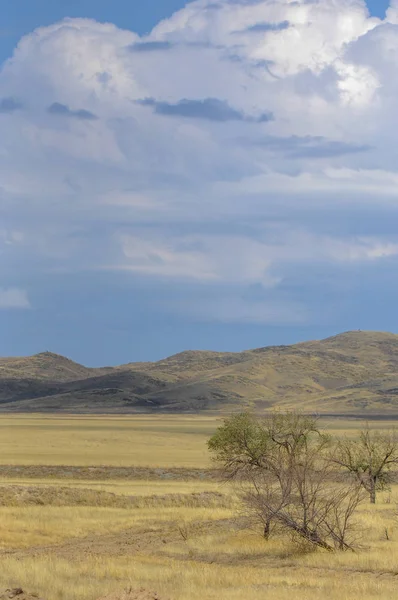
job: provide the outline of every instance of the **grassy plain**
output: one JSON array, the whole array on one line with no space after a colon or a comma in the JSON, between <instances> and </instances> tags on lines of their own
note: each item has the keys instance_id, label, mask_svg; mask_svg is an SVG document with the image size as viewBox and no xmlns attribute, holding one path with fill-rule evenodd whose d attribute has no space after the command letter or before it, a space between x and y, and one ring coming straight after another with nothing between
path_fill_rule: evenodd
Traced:
<instances>
[{"instance_id":1,"label":"grassy plain","mask_svg":"<svg viewBox=\"0 0 398 600\"><path fill-rule=\"evenodd\" d=\"M374 507L364 503L359 515L359 526L363 534L363 548L355 553L334 554L297 548L289 539L264 541L257 531L248 528L238 517L233 492L211 479L167 479L167 467L205 468L209 466L205 442L220 422L216 417L42 417L21 415L0 417L0 464L20 465L19 475L0 478L0 498L12 490L21 495L21 504L0 506L0 588L21 586L49 600L91 600L126 587L156 589L162 597L174 600L312 600L392 599L397 597L398 551L398 486L380 496L379 503ZM100 465L158 467L164 469L156 480L95 479L74 479L70 476L50 479L27 477L23 465L49 465L80 466ZM48 506L48 489L70 490L74 505ZM359 423L338 420L325 422L328 429L339 435L352 435ZM24 504L24 489L36 491L37 505ZM120 508L107 505L110 493L116 494L115 500L126 499L126 507ZM214 492L213 501L202 504L192 495ZM141 501L128 508L129 496L140 497ZM82 493L86 500L93 505L78 506ZM392 424L381 422L376 427L385 428ZM153 497L160 497L154 506ZM178 504L173 504L178 493Z\"/></svg>"},{"instance_id":2,"label":"grassy plain","mask_svg":"<svg viewBox=\"0 0 398 600\"><path fill-rule=\"evenodd\" d=\"M164 416L152 418L147 416L123 416L119 417L77 416L62 417L22 415L10 416L0 414L0 464L23 465L89 465L124 466L205 467L210 465L205 444L220 422L220 418L206 417Z\"/></svg>"},{"instance_id":3,"label":"grassy plain","mask_svg":"<svg viewBox=\"0 0 398 600\"><path fill-rule=\"evenodd\" d=\"M206 447L206 441L223 421L221 416L207 416L165 415L153 417L149 416L72 416L0 415L0 465L56 465L79 466L115 466L209 468L210 462ZM360 425L357 420L325 419L321 421L325 428L337 436L345 435L352 436ZM375 425L378 429L388 429L396 426L397 421L377 421Z\"/></svg>"}]
</instances>

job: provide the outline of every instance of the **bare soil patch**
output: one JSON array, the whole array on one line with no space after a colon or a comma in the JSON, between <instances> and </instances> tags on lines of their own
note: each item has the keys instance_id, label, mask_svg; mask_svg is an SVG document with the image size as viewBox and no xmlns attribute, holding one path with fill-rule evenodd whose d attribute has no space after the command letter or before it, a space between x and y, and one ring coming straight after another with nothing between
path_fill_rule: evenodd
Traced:
<instances>
[{"instance_id":1,"label":"bare soil patch","mask_svg":"<svg viewBox=\"0 0 398 600\"><path fill-rule=\"evenodd\" d=\"M21 589L23 588L14 588L12 589L8 589L0 593L0 600L41 600L37 594L33 593L28 593Z\"/></svg>"},{"instance_id":2,"label":"bare soil patch","mask_svg":"<svg viewBox=\"0 0 398 600\"><path fill-rule=\"evenodd\" d=\"M102 598L99 600L167 600L165 597L161 597L157 592L146 590L141 588L139 589L130 589L119 592L113 593ZM41 600L37 594L25 592L22 588L15 588L11 589L8 589L0 593L0 600Z\"/></svg>"}]
</instances>

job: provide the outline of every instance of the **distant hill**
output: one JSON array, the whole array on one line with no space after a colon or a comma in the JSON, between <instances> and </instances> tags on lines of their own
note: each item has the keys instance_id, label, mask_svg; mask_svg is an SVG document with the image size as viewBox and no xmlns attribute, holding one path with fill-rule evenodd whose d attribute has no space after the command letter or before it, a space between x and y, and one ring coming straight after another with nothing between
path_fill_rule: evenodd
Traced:
<instances>
[{"instance_id":1,"label":"distant hill","mask_svg":"<svg viewBox=\"0 0 398 600\"><path fill-rule=\"evenodd\" d=\"M47 352L25 358L0 358L0 412L63 412L102 413L211 411L224 412L244 406L260 410L278 406L318 412L322 414L385 415L398 415L398 335L388 333L353 331L319 341L312 341L289 346L266 347L239 353L188 351L154 363L133 363L112 368L90 369L61 356Z\"/></svg>"},{"instance_id":2,"label":"distant hill","mask_svg":"<svg viewBox=\"0 0 398 600\"><path fill-rule=\"evenodd\" d=\"M113 369L90 369L72 361L62 356L49 352L44 352L28 357L0 358L0 378L18 379L23 378L64 382L65 381L73 381L83 379L92 376L96 373L101 374L104 370L108 372Z\"/></svg>"}]
</instances>

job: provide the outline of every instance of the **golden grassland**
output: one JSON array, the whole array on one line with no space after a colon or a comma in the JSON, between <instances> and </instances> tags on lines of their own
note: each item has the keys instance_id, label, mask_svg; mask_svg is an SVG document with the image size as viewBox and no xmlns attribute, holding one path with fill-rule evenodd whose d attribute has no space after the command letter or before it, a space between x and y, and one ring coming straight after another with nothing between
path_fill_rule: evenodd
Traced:
<instances>
[{"instance_id":1,"label":"golden grassland","mask_svg":"<svg viewBox=\"0 0 398 600\"><path fill-rule=\"evenodd\" d=\"M58 543L70 539L93 534L99 535L114 533L130 528L138 528L149 527L165 523L173 523L178 527L182 525L186 528L190 523L203 520L209 521L233 517L233 510L215 507L204 508L200 507L190 507L188 498L186 506L164 507L147 507L145 502L138 508L129 510L97 507L74 507L34 506L2 507L0 511L0 549L7 550Z\"/></svg>"},{"instance_id":2,"label":"golden grassland","mask_svg":"<svg viewBox=\"0 0 398 600\"><path fill-rule=\"evenodd\" d=\"M0 477L0 493L2 487L12 485L24 486L28 487L33 485L42 488L57 488L66 486L78 490L90 490L113 493L122 496L127 496L142 497L154 495L177 494L192 494L210 491L226 493L227 489L225 485L217 481L201 480L186 481L184 480L116 480L108 479L104 480L72 479L68 478L64 479L27 478L23 477L19 478L15 477Z\"/></svg>"},{"instance_id":3,"label":"golden grassland","mask_svg":"<svg viewBox=\"0 0 398 600\"><path fill-rule=\"evenodd\" d=\"M272 539L266 543L257 530L247 527L241 518L233 491L211 480L100 480L27 478L21 469L21 477L1 478L0 483L0 498L13 489L35 488L42 505L0 506L0 588L21 586L49 600L91 600L126 587L156 589L163 597L175 600L315 600L397 599L398 591L398 485L381 495L375 507L364 502L357 519L363 547L356 553L330 553L299 548L289 539ZM209 463L205 443L220 421L212 417L34 417L22 416L0 418L0 455L2 464L37 465L122 465L207 467ZM47 490L68 488L79 497L87 493L88 506L50 506L47 502ZM94 493L113 493L119 498L140 497L141 501L133 506L120 508L101 504L102 496ZM336 421L328 421L327 428L334 433L352 435L359 423ZM210 506L193 503L192 495L205 492L219 492ZM174 494L179 494L179 505L173 505ZM159 496L159 504L153 505L153 496ZM392 424L378 423L376 427L385 428Z\"/></svg>"},{"instance_id":4,"label":"golden grassland","mask_svg":"<svg viewBox=\"0 0 398 600\"><path fill-rule=\"evenodd\" d=\"M27 415L8 416L2 415L0 419L0 464L49 465L165 466L169 467L204 467L210 465L205 443L221 421L215 417L162 416L153 418L146 416L97 417L91 416L48 417Z\"/></svg>"},{"instance_id":5,"label":"golden grassland","mask_svg":"<svg viewBox=\"0 0 398 600\"><path fill-rule=\"evenodd\" d=\"M160 416L70 416L0 415L0 465L27 465L114 466L206 468L210 466L209 456L206 448L206 441L223 421L221 416L164 415ZM327 430L337 435L352 435L359 426L356 420L325 419L324 424ZM378 421L376 425L379 429L392 428L396 422L392 421Z\"/></svg>"},{"instance_id":6,"label":"golden grassland","mask_svg":"<svg viewBox=\"0 0 398 600\"><path fill-rule=\"evenodd\" d=\"M156 515L156 525L163 521L165 526L184 524L188 533L188 540L178 539L166 544L146 548L133 556L96 553L81 555L59 556L57 552L34 555L5 555L1 560L0 582L3 587L19 585L35 590L48 598L94 599L108 592L130 586L154 589L175 600L226 599L246 600L262 599L281 600L293 597L299 600L326 598L333 600L369 599L373 598L392 599L397 597L398 533L396 528L393 505L381 504L373 510L364 509L359 520L366 533L366 547L358 553L330 554L319 551L311 553L298 551L288 540L275 540L266 542L257 534L249 530L238 531L225 529L214 534L189 529L192 522L225 519L232 511L195 509L165 510ZM50 544L92 532L94 527L96 534L116 532L122 527L154 527L154 512L145 508L137 515L125 514L123 526L123 516L112 510L83 511L75 508L50 512L48 524L45 519L36 524L38 511L4 512L0 529L2 537L5 527L9 535L6 545L10 549L18 545L24 548L43 543ZM28 544L22 543L24 529L33 532ZM384 534L387 525L390 541Z\"/></svg>"}]
</instances>

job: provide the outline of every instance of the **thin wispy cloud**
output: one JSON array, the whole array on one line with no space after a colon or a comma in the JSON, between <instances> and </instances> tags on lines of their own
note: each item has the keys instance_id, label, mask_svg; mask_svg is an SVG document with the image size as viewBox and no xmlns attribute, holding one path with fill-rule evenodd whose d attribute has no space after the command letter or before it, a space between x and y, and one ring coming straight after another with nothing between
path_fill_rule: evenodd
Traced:
<instances>
[{"instance_id":1,"label":"thin wispy cloud","mask_svg":"<svg viewBox=\"0 0 398 600\"><path fill-rule=\"evenodd\" d=\"M329 140L320 136L306 136L302 137L298 136L283 137L267 136L257 139L246 139L242 140L243 143L259 147L269 151L280 153L289 158L297 159L304 158L321 159L338 157L346 155L367 152L372 150L372 146L333 140Z\"/></svg>"},{"instance_id":2,"label":"thin wispy cloud","mask_svg":"<svg viewBox=\"0 0 398 600\"><path fill-rule=\"evenodd\" d=\"M26 309L30 308L30 302L26 291L21 289L15 288L0 288L0 310L11 309Z\"/></svg>"}]
</instances>

